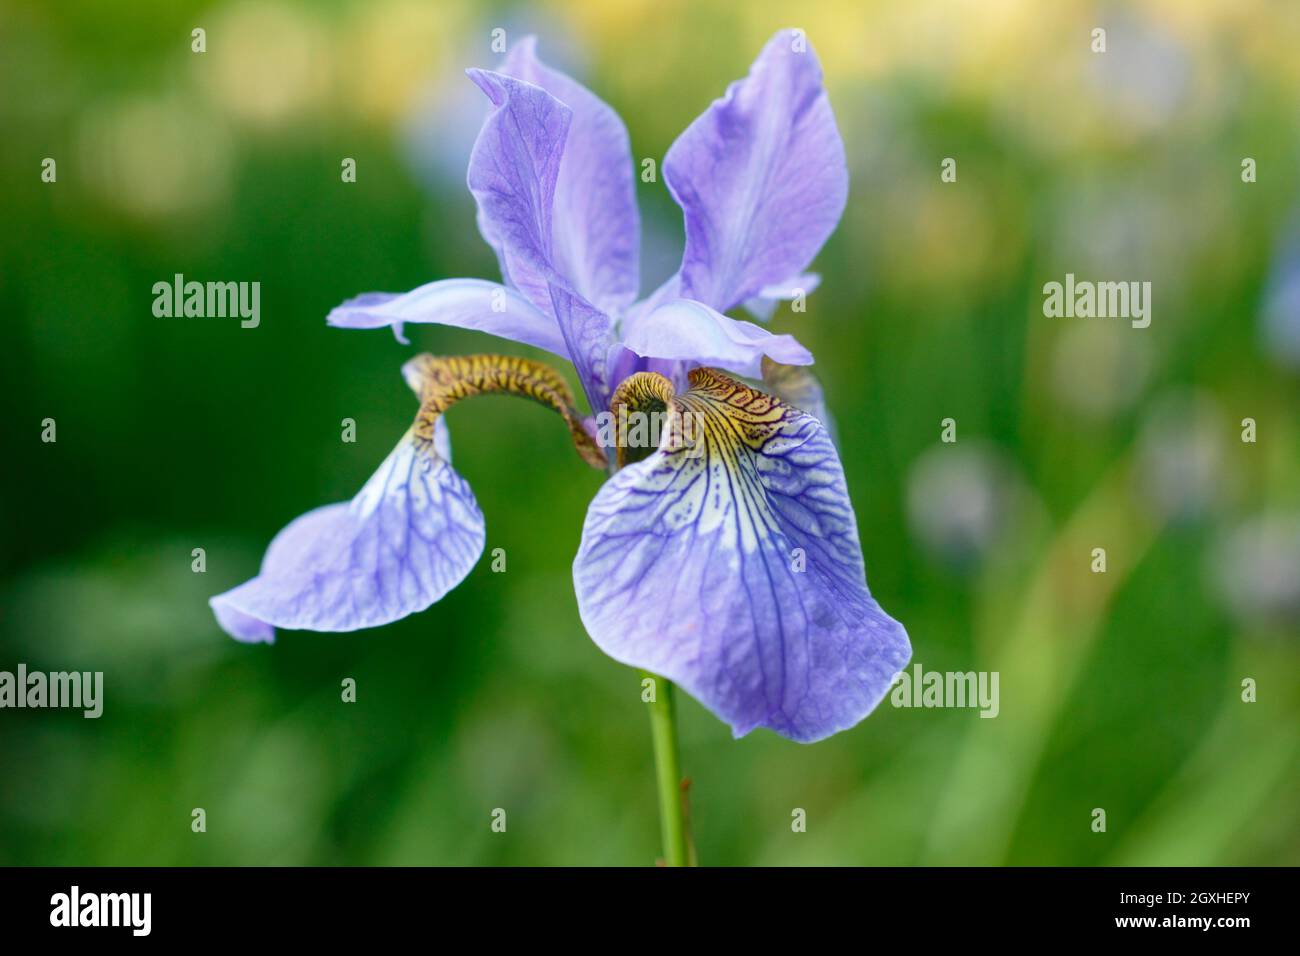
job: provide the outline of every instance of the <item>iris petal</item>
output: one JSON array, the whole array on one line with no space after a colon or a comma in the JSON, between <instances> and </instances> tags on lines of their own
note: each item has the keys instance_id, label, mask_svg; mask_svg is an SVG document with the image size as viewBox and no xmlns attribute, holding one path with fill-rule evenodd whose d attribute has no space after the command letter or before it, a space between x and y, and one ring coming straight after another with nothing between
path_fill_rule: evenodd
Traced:
<instances>
[{"instance_id":1,"label":"iris petal","mask_svg":"<svg viewBox=\"0 0 1300 956\"><path fill-rule=\"evenodd\" d=\"M811 353L789 334L776 335L753 323L730 318L700 302L677 298L649 311L625 316L622 331L622 345L643 357L686 360L702 365L715 365L745 376L756 377L761 374L761 362L765 356L786 365L806 365L814 362Z\"/></svg>"},{"instance_id":2,"label":"iris petal","mask_svg":"<svg viewBox=\"0 0 1300 956\"><path fill-rule=\"evenodd\" d=\"M589 509L573 570L580 611L590 636L611 657L671 678L731 726L738 737L761 725L797 741L812 742L855 724L874 708L911 655L906 632L870 597L854 517L836 451L816 419L709 369L691 372L692 389L675 397L667 381L655 376L635 377L618 390L625 395L657 379L676 416L658 451L616 473L600 490ZM696 441L686 441L686 419L697 421Z\"/></svg>"},{"instance_id":3,"label":"iris petal","mask_svg":"<svg viewBox=\"0 0 1300 956\"><path fill-rule=\"evenodd\" d=\"M347 631L385 624L430 606L463 579L481 555L485 538L483 517L467 484L435 450L437 442L419 437L412 428L350 503L326 505L295 519L270 543L259 576L210 600L220 625L238 640L272 642L274 628Z\"/></svg>"},{"instance_id":4,"label":"iris petal","mask_svg":"<svg viewBox=\"0 0 1300 956\"><path fill-rule=\"evenodd\" d=\"M563 378L545 364L518 357L495 355L440 357L424 354L404 363L403 376L421 400L415 423L351 502L323 506L295 519L275 537L268 549L257 577L209 600L220 625L235 638L249 642L272 642L275 628L345 631L382 625L428 607L463 579L480 557L485 540L483 518L468 484L452 468L449 436L442 414L459 401L485 393L511 394L531 399L560 413L581 456L594 467L605 468L605 455L574 410L572 393Z\"/></svg>"},{"instance_id":5,"label":"iris petal","mask_svg":"<svg viewBox=\"0 0 1300 956\"><path fill-rule=\"evenodd\" d=\"M665 182L685 214L687 241L682 266L682 294L724 311L805 270L838 222L846 204L848 179L844 148L823 86L821 65L802 34L782 30L769 41L745 79L736 82L680 135L664 159Z\"/></svg>"},{"instance_id":6,"label":"iris petal","mask_svg":"<svg viewBox=\"0 0 1300 956\"><path fill-rule=\"evenodd\" d=\"M549 277L555 272L552 260L552 222L555 186L573 111L536 86L490 71L471 69L468 74L490 99L494 108L485 121L472 150L468 170L468 185L478 204L478 224L484 239L496 250L506 282L521 292L538 310L551 315Z\"/></svg>"},{"instance_id":7,"label":"iris petal","mask_svg":"<svg viewBox=\"0 0 1300 956\"><path fill-rule=\"evenodd\" d=\"M488 96L495 108L485 122L471 154L468 183L478 203L480 231L497 251L504 277L542 312L554 317L594 411L602 406L607 396L603 383L611 340L609 316L589 302L557 268L553 239L553 221L556 185L573 111L539 86L499 73L470 69L469 76Z\"/></svg>"},{"instance_id":8,"label":"iris petal","mask_svg":"<svg viewBox=\"0 0 1300 956\"><path fill-rule=\"evenodd\" d=\"M536 38L529 36L513 46L501 72L545 90L571 110L572 116L555 184L553 216L553 250L555 267L570 283L574 290L603 312L619 312L634 300L639 284L639 222L629 138L625 127L616 112L578 82L541 62L536 56Z\"/></svg>"},{"instance_id":9,"label":"iris petal","mask_svg":"<svg viewBox=\"0 0 1300 956\"><path fill-rule=\"evenodd\" d=\"M552 317L541 312L520 294L499 284L478 279L451 279L428 283L404 294L369 293L344 302L328 313L327 324L348 328L374 328L390 326L402 342L404 322L433 323L480 331L513 341L545 349L563 358L568 358L567 348L559 328Z\"/></svg>"}]
</instances>

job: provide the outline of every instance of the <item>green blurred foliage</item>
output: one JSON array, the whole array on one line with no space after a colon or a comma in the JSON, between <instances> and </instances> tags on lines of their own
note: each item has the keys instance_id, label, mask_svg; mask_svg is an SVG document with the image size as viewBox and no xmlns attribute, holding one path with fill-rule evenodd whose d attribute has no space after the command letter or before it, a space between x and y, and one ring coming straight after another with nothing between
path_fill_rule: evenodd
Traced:
<instances>
[{"instance_id":1,"label":"green blurred foliage","mask_svg":"<svg viewBox=\"0 0 1300 956\"><path fill-rule=\"evenodd\" d=\"M655 2L511 4L383 2L26 3L0 2L0 393L5 454L0 562L0 669L103 670L105 714L0 711L0 864L649 864L658 852L652 766L637 674L602 656L581 630L569 575L586 503L599 485L546 412L506 399L469 403L450 414L458 468L472 484L509 570L493 574L487 561L430 611L372 633L282 633L274 647L242 647L218 631L205 599L253 574L267 540L295 514L352 495L406 428L414 409L397 369L415 348L443 353L514 348L460 331L421 326L404 349L387 334L326 329L328 308L364 290L404 290L439 276L497 277L462 180L479 108L458 70L491 63L490 30L540 33L542 54L573 70L626 117L636 157L656 158L792 14L775 4ZM882 707L859 727L809 747L760 731L741 741L688 697L679 706L698 857L708 864L1297 864L1300 855L1295 793L1300 759L1300 629L1294 615L1255 615L1219 595L1222 547L1244 520L1300 510L1297 370L1261 345L1260 314L1300 192L1300 17L1289 3L842 3L803 4L799 14L822 58L852 167L850 210L816 265L824 280L802 315L783 308L774 323L812 348L836 418L874 594L906 626L925 669L1000 671L1000 714ZM1064 277L1153 280L1153 326L1145 331L1043 318L1041 285ZM242 331L235 320L154 318L151 286L179 272L190 278L262 282L262 327ZM681 216L659 182L641 183L647 291L670 272L680 251ZM1210 460L1204 477L1150 410L1199 395L1189 426ZM1089 574L1090 550L1108 548L1107 575ZM943 457L970 446L991 471ZM1108 53L1088 50L1093 26L1108 27ZM940 420L957 420L958 444L939 444ZM1258 419L1259 443L1239 442L1244 416ZM1241 157L1257 159L1258 183L1240 182ZM357 158L357 183L340 182L341 157ZM941 158L957 158L958 182L940 182ZM1259 681L1258 703L1240 702L1242 678ZM58 183L40 182L42 158L57 158ZM207 29L207 53L190 52L190 29ZM488 829L494 807L508 810L508 833ZM340 702L342 678L357 680L357 703ZM193 807L207 810L207 833L190 832ZM1092 808L1106 808L1108 832L1091 832ZM44 418L57 420L57 444L39 441ZM207 573L190 571L194 547L207 549ZM808 832L790 832L795 807L807 809ZM356 444L339 441L345 417L357 420Z\"/></svg>"}]
</instances>

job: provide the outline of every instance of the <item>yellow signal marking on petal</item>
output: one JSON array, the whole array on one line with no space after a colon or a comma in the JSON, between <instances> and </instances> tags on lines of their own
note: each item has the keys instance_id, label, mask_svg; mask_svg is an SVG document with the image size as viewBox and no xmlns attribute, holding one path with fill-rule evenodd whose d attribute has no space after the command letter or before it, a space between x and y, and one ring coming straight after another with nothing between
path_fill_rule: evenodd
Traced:
<instances>
[{"instance_id":1,"label":"yellow signal marking on petal","mask_svg":"<svg viewBox=\"0 0 1300 956\"><path fill-rule=\"evenodd\" d=\"M420 409L413 426L416 437L423 442L433 442L436 421L451 406L464 399L486 394L509 394L528 398L559 413L568 427L576 450L583 459L594 467L604 469L607 461L603 451L583 426L581 419L574 407L574 397L566 381L553 369L542 363L521 357L489 354L440 357L425 353L410 360L403 367L403 375L420 397Z\"/></svg>"},{"instance_id":2,"label":"yellow signal marking on petal","mask_svg":"<svg viewBox=\"0 0 1300 956\"><path fill-rule=\"evenodd\" d=\"M772 395L744 384L714 369L708 368L698 368L691 371L688 376L691 388L683 397L694 397L719 405L726 405L725 414L733 423L766 432L786 417L789 407Z\"/></svg>"},{"instance_id":3,"label":"yellow signal marking on petal","mask_svg":"<svg viewBox=\"0 0 1300 956\"><path fill-rule=\"evenodd\" d=\"M689 373L689 389L677 394L668 379L650 372L631 376L617 389L611 405L616 414L622 406L640 410L667 406L666 433L659 446L659 464L643 478L648 486L673 490L676 500L662 518L669 528L690 521L705 533L721 528L725 541L742 553L750 553L775 531L776 523L763 476L778 468L784 451L806 440L806 429L787 429L792 418L803 417L803 412L768 393L711 368L698 368ZM624 465L624 448L618 448L620 467Z\"/></svg>"},{"instance_id":4,"label":"yellow signal marking on petal","mask_svg":"<svg viewBox=\"0 0 1300 956\"><path fill-rule=\"evenodd\" d=\"M794 408L770 394L746 385L713 368L696 368L689 373L690 389L678 395L667 377L651 372L635 373L624 380L611 398L611 411L617 415L624 409L643 411L666 411L668 420L668 435L662 450L670 452L690 448L695 442L705 441L711 452L733 460L741 445L758 452ZM626 448L617 448L618 467L626 464Z\"/></svg>"},{"instance_id":5,"label":"yellow signal marking on petal","mask_svg":"<svg viewBox=\"0 0 1300 956\"><path fill-rule=\"evenodd\" d=\"M691 415L713 452L733 459L742 446L756 452L760 450L793 409L772 395L751 387L710 368L698 368L689 373L690 389L677 399L677 403L682 415Z\"/></svg>"}]
</instances>

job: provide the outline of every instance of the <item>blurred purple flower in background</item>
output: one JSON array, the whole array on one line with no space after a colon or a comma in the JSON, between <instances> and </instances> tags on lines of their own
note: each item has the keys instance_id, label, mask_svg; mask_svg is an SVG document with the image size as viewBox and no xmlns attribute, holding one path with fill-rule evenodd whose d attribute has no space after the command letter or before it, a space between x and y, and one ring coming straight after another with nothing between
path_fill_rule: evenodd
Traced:
<instances>
[{"instance_id":1,"label":"blurred purple flower in background","mask_svg":"<svg viewBox=\"0 0 1300 956\"><path fill-rule=\"evenodd\" d=\"M1137 488L1143 500L1163 518L1181 524L1202 520L1230 501L1236 489L1236 478L1226 441L1228 419L1218 400L1208 391L1187 389L1168 392L1155 401L1143 419L1136 450Z\"/></svg>"},{"instance_id":2,"label":"blurred purple flower in background","mask_svg":"<svg viewBox=\"0 0 1300 956\"><path fill-rule=\"evenodd\" d=\"M1255 627L1275 627L1294 637L1300 621L1300 513L1279 511L1260 514L1239 523L1218 542L1209 560L1208 569L1211 584L1233 613L1246 624Z\"/></svg>"},{"instance_id":3,"label":"blurred purple flower in background","mask_svg":"<svg viewBox=\"0 0 1300 956\"><path fill-rule=\"evenodd\" d=\"M1282 364L1294 370L1300 370L1300 213L1295 213L1288 220L1279 243L1271 273L1264 295L1261 334L1266 351Z\"/></svg>"},{"instance_id":4,"label":"blurred purple flower in background","mask_svg":"<svg viewBox=\"0 0 1300 956\"><path fill-rule=\"evenodd\" d=\"M908 479L907 512L910 527L930 557L951 570L967 574L999 554L1010 557L1017 534L1028 522L1038 504L1017 466L1003 451L986 442L974 442L958 446L938 445L924 452L911 467Z\"/></svg>"}]
</instances>

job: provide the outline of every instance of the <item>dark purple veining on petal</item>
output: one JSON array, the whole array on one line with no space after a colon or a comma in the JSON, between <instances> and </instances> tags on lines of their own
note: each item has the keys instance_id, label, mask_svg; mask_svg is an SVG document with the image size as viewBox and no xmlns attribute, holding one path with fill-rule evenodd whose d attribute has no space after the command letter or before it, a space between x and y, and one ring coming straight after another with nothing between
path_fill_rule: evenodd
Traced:
<instances>
[{"instance_id":1,"label":"dark purple veining on petal","mask_svg":"<svg viewBox=\"0 0 1300 956\"><path fill-rule=\"evenodd\" d=\"M329 505L303 515L284 528L270 544L258 576L210 600L219 621L236 639L271 642L274 628L345 631L385 624L428 607L463 579L481 555L485 539L483 519L468 485L435 450L434 444L408 433L351 502Z\"/></svg>"},{"instance_id":2,"label":"dark purple veining on petal","mask_svg":"<svg viewBox=\"0 0 1300 956\"><path fill-rule=\"evenodd\" d=\"M693 389L673 400L683 416L696 415L702 427L698 456L686 448L659 451L610 478L590 507L574 569L581 616L596 644L616 659L661 673L678 683L731 725L737 736L763 725L795 740L813 741L855 724L873 709L911 653L905 630L879 607L868 591L853 512L833 445L816 419L717 374L702 369L693 374Z\"/></svg>"}]
</instances>

